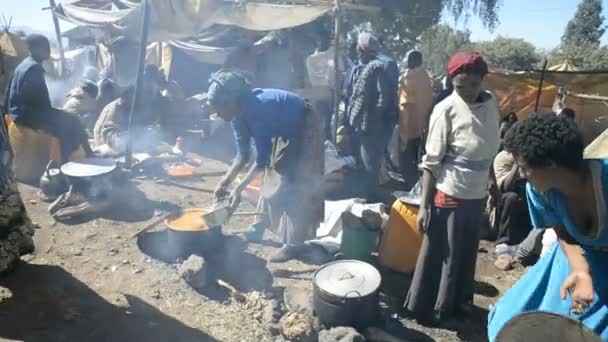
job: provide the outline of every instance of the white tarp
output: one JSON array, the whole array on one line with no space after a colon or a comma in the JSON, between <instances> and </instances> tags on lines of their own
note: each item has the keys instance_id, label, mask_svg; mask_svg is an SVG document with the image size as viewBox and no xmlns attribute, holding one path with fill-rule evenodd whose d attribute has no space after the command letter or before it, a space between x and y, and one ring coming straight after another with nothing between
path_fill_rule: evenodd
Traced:
<instances>
[{"instance_id":1,"label":"white tarp","mask_svg":"<svg viewBox=\"0 0 608 342\"><path fill-rule=\"evenodd\" d=\"M331 6L325 5L312 6L308 5L284 5L260 3L227 3L221 0L183 0L179 1L165 0L150 0L150 25L149 40L160 41L178 40L196 36L206 29L215 24L231 25L254 31L271 31L299 26L313 21L332 10ZM107 11L86 8L71 4L63 4L56 12L60 18L79 24L98 27L107 27L111 30L136 40L140 36L142 13L142 5L131 9Z\"/></svg>"},{"instance_id":2,"label":"white tarp","mask_svg":"<svg viewBox=\"0 0 608 342\"><path fill-rule=\"evenodd\" d=\"M321 246L330 254L334 254L338 252L341 246L343 229L341 219L343 213L349 212L358 217L362 217L364 211L369 210L379 214L382 218L384 226L388 220L388 215L386 214L385 205L381 203L366 203L364 199L354 198L350 199L335 201L325 201L325 215L324 220L316 230L316 238L305 243Z\"/></svg>"},{"instance_id":3,"label":"white tarp","mask_svg":"<svg viewBox=\"0 0 608 342\"><path fill-rule=\"evenodd\" d=\"M224 64L231 52L235 50L235 48L224 48L208 46L192 43L180 41L170 41L169 43L170 45L183 51L199 62L210 64L217 64L219 65Z\"/></svg>"}]
</instances>

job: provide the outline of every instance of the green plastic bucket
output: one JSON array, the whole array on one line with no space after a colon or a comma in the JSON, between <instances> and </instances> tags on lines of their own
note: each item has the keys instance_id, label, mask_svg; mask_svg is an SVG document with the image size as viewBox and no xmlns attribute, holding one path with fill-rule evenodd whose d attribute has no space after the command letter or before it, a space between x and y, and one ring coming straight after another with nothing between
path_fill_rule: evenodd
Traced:
<instances>
[{"instance_id":1,"label":"green plastic bucket","mask_svg":"<svg viewBox=\"0 0 608 342\"><path fill-rule=\"evenodd\" d=\"M369 230L360 228L352 228L344 227L342 232L341 251L343 258L348 259L353 259L367 262L371 261L372 253L376 250L379 233L379 230Z\"/></svg>"}]
</instances>

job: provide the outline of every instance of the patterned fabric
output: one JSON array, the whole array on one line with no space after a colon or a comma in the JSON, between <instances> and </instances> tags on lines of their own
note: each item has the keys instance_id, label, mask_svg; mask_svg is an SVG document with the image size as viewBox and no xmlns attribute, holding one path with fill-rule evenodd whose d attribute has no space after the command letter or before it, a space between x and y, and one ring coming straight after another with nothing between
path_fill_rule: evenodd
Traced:
<instances>
[{"instance_id":1,"label":"patterned fabric","mask_svg":"<svg viewBox=\"0 0 608 342\"><path fill-rule=\"evenodd\" d=\"M19 260L20 255L32 252L34 248L32 239L33 233L33 227L25 209L15 182L12 171L12 156L8 138L6 124L4 120L0 120L0 273L10 270Z\"/></svg>"},{"instance_id":2,"label":"patterned fabric","mask_svg":"<svg viewBox=\"0 0 608 342\"><path fill-rule=\"evenodd\" d=\"M366 130L368 115L364 115L368 105L367 89L368 89L370 80L372 80L374 73L384 68L384 64L378 60L373 60L366 65L355 82L353 91L351 97L348 102L349 106L347 116L348 121L351 127L360 129L364 131Z\"/></svg>"}]
</instances>

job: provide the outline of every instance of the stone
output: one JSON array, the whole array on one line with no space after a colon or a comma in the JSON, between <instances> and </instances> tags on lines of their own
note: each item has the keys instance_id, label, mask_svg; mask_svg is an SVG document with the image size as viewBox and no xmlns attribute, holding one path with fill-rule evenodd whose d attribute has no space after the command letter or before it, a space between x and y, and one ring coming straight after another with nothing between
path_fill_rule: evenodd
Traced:
<instances>
[{"instance_id":1,"label":"stone","mask_svg":"<svg viewBox=\"0 0 608 342\"><path fill-rule=\"evenodd\" d=\"M13 298L13 294L11 290L8 288L0 286L0 303L2 303L12 298Z\"/></svg>"},{"instance_id":2,"label":"stone","mask_svg":"<svg viewBox=\"0 0 608 342\"><path fill-rule=\"evenodd\" d=\"M203 258L195 255L192 255L180 265L178 269L178 275L188 283L192 287L195 289L200 289L204 288L209 280L209 268L205 266L205 262Z\"/></svg>"},{"instance_id":3,"label":"stone","mask_svg":"<svg viewBox=\"0 0 608 342\"><path fill-rule=\"evenodd\" d=\"M512 269L513 267L513 259L510 255L506 254L501 254L498 258L494 264L497 268L504 271L508 271Z\"/></svg>"},{"instance_id":4,"label":"stone","mask_svg":"<svg viewBox=\"0 0 608 342\"><path fill-rule=\"evenodd\" d=\"M118 249L115 248L111 248L109 251L109 255L113 256L114 255L115 255L119 253Z\"/></svg>"},{"instance_id":5,"label":"stone","mask_svg":"<svg viewBox=\"0 0 608 342\"><path fill-rule=\"evenodd\" d=\"M305 314L294 312L289 312L281 318L280 322L281 328L281 333L284 338L293 342L310 342L317 341L317 337L313 328L312 317Z\"/></svg>"},{"instance_id":6,"label":"stone","mask_svg":"<svg viewBox=\"0 0 608 342\"><path fill-rule=\"evenodd\" d=\"M358 332L354 328L350 327L336 327L331 329L319 332L319 342L364 342L366 341L365 337Z\"/></svg>"}]
</instances>

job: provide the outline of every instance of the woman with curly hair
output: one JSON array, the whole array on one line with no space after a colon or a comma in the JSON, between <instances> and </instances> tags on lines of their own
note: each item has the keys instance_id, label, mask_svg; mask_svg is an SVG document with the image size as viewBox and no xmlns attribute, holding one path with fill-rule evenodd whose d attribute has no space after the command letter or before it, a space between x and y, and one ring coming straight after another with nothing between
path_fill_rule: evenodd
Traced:
<instances>
[{"instance_id":1,"label":"woman with curly hair","mask_svg":"<svg viewBox=\"0 0 608 342\"><path fill-rule=\"evenodd\" d=\"M521 174L528 182L526 190L532 224L535 228L554 227L559 239L559 244L555 244L550 253L544 257L501 298L489 316L488 334L491 341L495 339L501 328L513 317L527 311L545 311L575 317L605 340L608 339L608 244L608 227L606 218L608 193L608 160L583 160L584 145L582 135L573 120L565 116L549 113L536 115L514 125L505 136L505 149L513 154Z\"/></svg>"},{"instance_id":2,"label":"woman with curly hair","mask_svg":"<svg viewBox=\"0 0 608 342\"><path fill-rule=\"evenodd\" d=\"M494 97L482 88L482 82L488 70L487 64L478 53L458 53L451 60L448 66L449 75L453 82L455 91L435 107L431 116L425 154L421 164L423 170L421 203L417 219L418 229L425 234L410 288L404 307L420 322L433 325L442 324L459 311L469 312L473 298L474 278L482 214L488 187L491 163L499 147L499 115L497 103Z\"/></svg>"}]
</instances>

